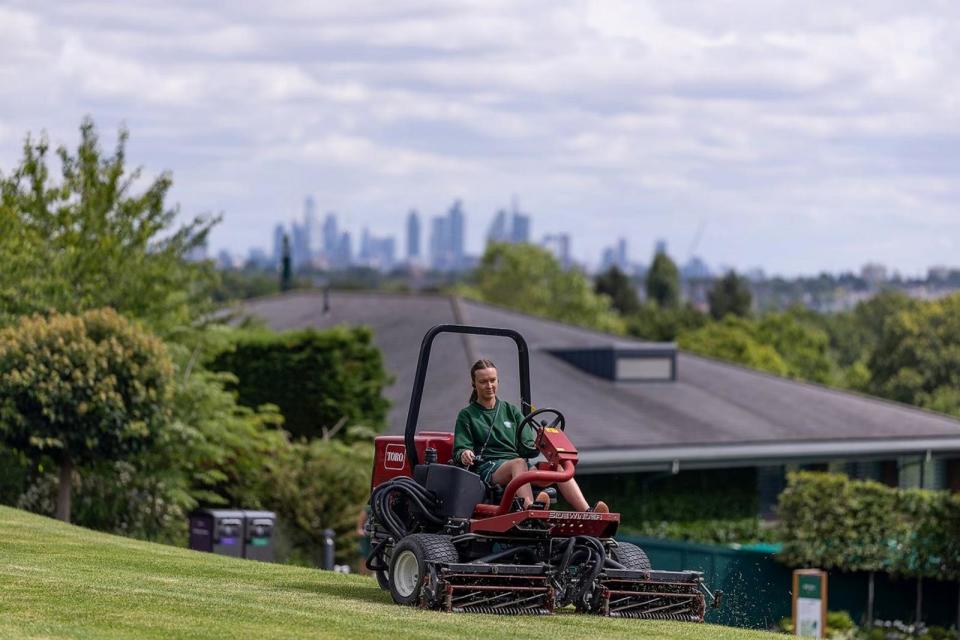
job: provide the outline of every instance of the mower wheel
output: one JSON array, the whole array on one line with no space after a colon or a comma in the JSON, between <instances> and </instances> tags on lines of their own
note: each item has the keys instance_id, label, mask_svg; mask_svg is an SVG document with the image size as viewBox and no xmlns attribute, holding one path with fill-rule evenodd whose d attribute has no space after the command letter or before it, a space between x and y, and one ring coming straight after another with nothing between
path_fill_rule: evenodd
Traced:
<instances>
[{"instance_id":1,"label":"mower wheel","mask_svg":"<svg viewBox=\"0 0 960 640\"><path fill-rule=\"evenodd\" d=\"M428 563L455 563L459 561L459 555L449 537L435 534L413 534L403 538L393 549L388 577L390 594L396 604L415 606L419 603L424 576L428 569Z\"/></svg>"},{"instance_id":2,"label":"mower wheel","mask_svg":"<svg viewBox=\"0 0 960 640\"><path fill-rule=\"evenodd\" d=\"M643 570L647 571L651 569L651 564L645 552L639 547L633 544L624 542L619 542L613 550L614 559L621 564L627 569L634 570Z\"/></svg>"}]
</instances>

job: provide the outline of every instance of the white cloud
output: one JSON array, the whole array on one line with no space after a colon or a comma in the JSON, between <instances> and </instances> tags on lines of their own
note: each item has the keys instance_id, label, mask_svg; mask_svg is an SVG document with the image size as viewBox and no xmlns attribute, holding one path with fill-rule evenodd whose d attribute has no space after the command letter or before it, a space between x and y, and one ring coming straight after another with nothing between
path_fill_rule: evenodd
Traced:
<instances>
[{"instance_id":1,"label":"white cloud","mask_svg":"<svg viewBox=\"0 0 960 640\"><path fill-rule=\"evenodd\" d=\"M705 258L737 265L767 263L770 269L803 269L800 256L810 261L807 270L842 267L836 259L886 259L916 268L927 260L949 261L949 256L904 244L884 257L862 253L887 241L880 234L916 238L912 228L940 224L940 235L960 233L956 211L960 92L958 76L960 8L942 3L852 2L830 7L778 0L720 3L612 0L520 3L414 1L337 3L296 0L270 5L251 1L196 4L182 0L120 4L98 1L42 3L15 0L0 8L0 96L6 107L0 130L0 170L10 166L26 130L49 129L54 142L70 142L82 115L90 114L105 128L125 120L131 128L131 160L152 169L172 169L185 213L205 209L226 211L226 222L213 241L236 245L265 244L274 220L293 216L306 193L364 223L399 233L396 212L410 206L439 211L458 195L464 197L472 233L480 237L492 211L517 193L534 215L535 233L576 228L575 251L594 258L615 232L629 234L632 246L646 247L657 234L682 243L701 218L737 237ZM818 255L819 244L835 246L840 237L851 249ZM873 243L852 240L862 233L878 234Z\"/></svg>"}]
</instances>

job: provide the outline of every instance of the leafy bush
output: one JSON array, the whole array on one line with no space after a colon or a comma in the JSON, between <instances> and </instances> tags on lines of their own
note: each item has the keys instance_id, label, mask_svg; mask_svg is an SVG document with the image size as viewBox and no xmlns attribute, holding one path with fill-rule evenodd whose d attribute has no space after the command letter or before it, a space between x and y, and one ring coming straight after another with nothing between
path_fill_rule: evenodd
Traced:
<instances>
[{"instance_id":1,"label":"leafy bush","mask_svg":"<svg viewBox=\"0 0 960 640\"><path fill-rule=\"evenodd\" d=\"M212 369L231 372L236 378L229 386L236 389L240 403L248 407L258 407L267 404L277 405L284 417L284 428L294 436L309 438L322 437L337 428L363 424L380 431L385 425L388 402L382 395L382 389L389 381L380 351L372 344L372 332L366 328L339 327L323 331L309 329L280 333L263 330L247 330L234 332L232 347L216 356L211 363Z\"/></svg>"},{"instance_id":2,"label":"leafy bush","mask_svg":"<svg viewBox=\"0 0 960 640\"><path fill-rule=\"evenodd\" d=\"M121 459L135 455L157 439L170 414L173 366L164 343L110 309L89 311L79 316L63 315L23 317L17 325L0 331L0 436L7 445L37 461L44 455L60 466L61 476L56 515L68 521L70 517L70 485L74 465Z\"/></svg>"}]
</instances>

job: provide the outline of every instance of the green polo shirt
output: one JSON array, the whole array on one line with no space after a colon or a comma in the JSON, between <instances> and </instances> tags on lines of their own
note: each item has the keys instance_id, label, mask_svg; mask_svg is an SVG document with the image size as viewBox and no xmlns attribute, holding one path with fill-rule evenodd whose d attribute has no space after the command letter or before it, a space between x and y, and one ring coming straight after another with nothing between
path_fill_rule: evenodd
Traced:
<instances>
[{"instance_id":1,"label":"green polo shirt","mask_svg":"<svg viewBox=\"0 0 960 640\"><path fill-rule=\"evenodd\" d=\"M516 430L524 416L517 407L508 402L498 399L493 409L487 409L473 401L459 413L456 419L453 457L457 464L461 464L461 455L464 450L471 449L485 461L511 459L519 457L516 445ZM524 435L524 444L534 449L534 430L529 428Z\"/></svg>"}]
</instances>

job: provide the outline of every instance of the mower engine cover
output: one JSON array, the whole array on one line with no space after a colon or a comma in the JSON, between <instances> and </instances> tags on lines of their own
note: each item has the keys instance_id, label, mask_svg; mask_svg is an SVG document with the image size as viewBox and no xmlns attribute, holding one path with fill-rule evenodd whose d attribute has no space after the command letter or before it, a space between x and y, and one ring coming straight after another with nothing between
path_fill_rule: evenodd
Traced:
<instances>
[{"instance_id":1,"label":"mower engine cover","mask_svg":"<svg viewBox=\"0 0 960 640\"><path fill-rule=\"evenodd\" d=\"M375 456L373 469L371 490L386 481L399 476L413 477L413 471L407 458L405 445L403 436L377 436L375 440ZM448 432L436 432L426 431L415 435L415 445L418 457L421 462L425 459L426 448L434 448L437 452L437 461L444 463L452 460L454 435Z\"/></svg>"}]
</instances>

